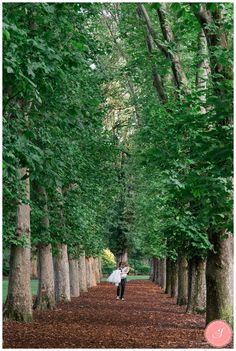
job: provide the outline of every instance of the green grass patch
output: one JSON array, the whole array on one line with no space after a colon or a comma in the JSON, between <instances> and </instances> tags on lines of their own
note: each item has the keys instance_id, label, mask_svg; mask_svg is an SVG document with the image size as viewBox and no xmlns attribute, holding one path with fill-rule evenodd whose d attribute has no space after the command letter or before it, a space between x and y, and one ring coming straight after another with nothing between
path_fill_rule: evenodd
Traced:
<instances>
[{"instance_id":1,"label":"green grass patch","mask_svg":"<svg viewBox=\"0 0 236 351\"><path fill-rule=\"evenodd\" d=\"M149 275L138 275L134 276L127 276L127 280L129 281L134 280L147 280L149 279ZM107 282L107 277L103 277L101 281L105 282L106 280Z\"/></svg>"},{"instance_id":2,"label":"green grass patch","mask_svg":"<svg viewBox=\"0 0 236 351\"><path fill-rule=\"evenodd\" d=\"M2 295L3 303L5 303L7 295L8 289L8 280L3 280L2 291ZM37 295L38 285L38 280L31 280L31 287L32 295Z\"/></svg>"}]
</instances>

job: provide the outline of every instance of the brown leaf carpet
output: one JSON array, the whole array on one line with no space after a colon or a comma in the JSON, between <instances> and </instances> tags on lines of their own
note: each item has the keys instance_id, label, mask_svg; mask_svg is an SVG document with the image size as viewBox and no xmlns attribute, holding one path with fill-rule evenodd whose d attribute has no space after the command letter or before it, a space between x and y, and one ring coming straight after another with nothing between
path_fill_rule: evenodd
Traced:
<instances>
[{"instance_id":1,"label":"brown leaf carpet","mask_svg":"<svg viewBox=\"0 0 236 351\"><path fill-rule=\"evenodd\" d=\"M77 298L73 298L70 303L60 303L55 311L34 311L34 322L30 323L10 322L4 322L3 332L4 348L126 348L213 348L205 342L204 331L205 325L204 316L185 314L185 307L177 306L174 299L165 294L161 288L150 281L137 280L127 282L125 294L125 301L116 300L116 287L108 283L102 283ZM233 348L232 344L227 347Z\"/></svg>"}]
</instances>

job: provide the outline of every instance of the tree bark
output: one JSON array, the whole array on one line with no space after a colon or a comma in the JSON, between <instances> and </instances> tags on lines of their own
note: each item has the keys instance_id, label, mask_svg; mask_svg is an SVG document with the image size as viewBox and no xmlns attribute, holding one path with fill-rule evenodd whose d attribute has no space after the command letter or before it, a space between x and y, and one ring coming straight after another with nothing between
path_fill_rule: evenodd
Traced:
<instances>
[{"instance_id":1,"label":"tree bark","mask_svg":"<svg viewBox=\"0 0 236 351\"><path fill-rule=\"evenodd\" d=\"M168 56L172 63L172 70L175 81L176 86L178 89L182 89L186 91L187 91L187 84L188 84L186 76L182 66L179 54L175 51L174 46L175 40L172 29L168 21L166 16L167 8L167 4L165 3L161 3L159 8L157 11L161 28L163 35L164 39L170 44L173 46L171 50L172 51L168 50Z\"/></svg>"},{"instance_id":2,"label":"tree bark","mask_svg":"<svg viewBox=\"0 0 236 351\"><path fill-rule=\"evenodd\" d=\"M79 269L79 278L80 292L86 292L88 291L87 287L87 283L86 272L85 252L83 252L80 256L78 265Z\"/></svg>"},{"instance_id":3,"label":"tree bark","mask_svg":"<svg viewBox=\"0 0 236 351\"><path fill-rule=\"evenodd\" d=\"M205 312L206 306L206 274L205 276L206 268L206 260L198 257L193 257L189 262L189 276L188 281L189 279L188 290L188 298L187 313L201 313Z\"/></svg>"},{"instance_id":4,"label":"tree bark","mask_svg":"<svg viewBox=\"0 0 236 351\"><path fill-rule=\"evenodd\" d=\"M54 263L55 289L56 301L64 301L66 302L71 300L70 297L70 287L69 270L69 266L67 249L67 245L65 244L57 244L57 248L58 252L57 256L54 256Z\"/></svg>"},{"instance_id":5,"label":"tree bark","mask_svg":"<svg viewBox=\"0 0 236 351\"><path fill-rule=\"evenodd\" d=\"M168 257L166 260L166 288L165 293L168 293L166 294L171 295L171 261Z\"/></svg>"},{"instance_id":6,"label":"tree bark","mask_svg":"<svg viewBox=\"0 0 236 351\"><path fill-rule=\"evenodd\" d=\"M166 258L162 258L164 259L161 259L160 268L160 285L164 291L166 288Z\"/></svg>"},{"instance_id":7,"label":"tree bark","mask_svg":"<svg viewBox=\"0 0 236 351\"><path fill-rule=\"evenodd\" d=\"M95 257L95 271L96 283L100 283L101 279L100 277L99 262L99 257Z\"/></svg>"},{"instance_id":8,"label":"tree bark","mask_svg":"<svg viewBox=\"0 0 236 351\"><path fill-rule=\"evenodd\" d=\"M38 292L36 300L34 306L34 308L41 310L50 309L54 309L56 305L55 298L54 276L53 267L52 249L51 244L45 245L42 244L38 246L39 270L39 279Z\"/></svg>"},{"instance_id":9,"label":"tree bark","mask_svg":"<svg viewBox=\"0 0 236 351\"><path fill-rule=\"evenodd\" d=\"M201 4L199 12L195 14L205 34L207 41L209 49L211 65L212 72L220 74L226 78L231 80L233 78L232 71L227 71L220 61L219 62L216 56L212 51L212 47L217 47L228 48L229 46L226 32L222 24L222 19L223 17L222 10L218 8L214 13L207 10L205 4ZM214 79L218 80L220 77L214 78L213 76L213 81Z\"/></svg>"},{"instance_id":10,"label":"tree bark","mask_svg":"<svg viewBox=\"0 0 236 351\"><path fill-rule=\"evenodd\" d=\"M233 325L233 236L229 233L226 239L222 241L222 238L219 234L213 233L210 238L214 246L214 250L209 251L207 259L206 272L207 297L206 312L206 324L207 324L214 320L219 319L227 321L229 324Z\"/></svg>"},{"instance_id":11,"label":"tree bark","mask_svg":"<svg viewBox=\"0 0 236 351\"><path fill-rule=\"evenodd\" d=\"M157 281L156 281L158 285L160 285L161 277L161 259L157 259Z\"/></svg>"},{"instance_id":12,"label":"tree bark","mask_svg":"<svg viewBox=\"0 0 236 351\"><path fill-rule=\"evenodd\" d=\"M163 81L161 76L158 72L157 66L153 63L152 64L152 70L153 80L153 84L156 90L158 96L161 103L166 103L168 99L164 89ZM153 49L153 39L149 32L148 34L147 32L146 39L147 46L151 61L152 61Z\"/></svg>"},{"instance_id":13,"label":"tree bark","mask_svg":"<svg viewBox=\"0 0 236 351\"><path fill-rule=\"evenodd\" d=\"M39 279L38 292L36 300L34 304L34 308L42 310L49 309L53 309L56 304L55 299L54 274L53 267L52 248L50 244L43 243L43 236L41 239L42 243L38 245L38 257ZM46 231L49 229L48 205L47 202L47 195L44 187L38 187L37 189L40 196L44 205L43 204L44 215L42 218L42 224Z\"/></svg>"},{"instance_id":14,"label":"tree bark","mask_svg":"<svg viewBox=\"0 0 236 351\"><path fill-rule=\"evenodd\" d=\"M96 280L96 275L95 262L94 257L90 257L90 261L91 273L91 287L93 287L97 285Z\"/></svg>"},{"instance_id":15,"label":"tree bark","mask_svg":"<svg viewBox=\"0 0 236 351\"><path fill-rule=\"evenodd\" d=\"M70 293L71 297L77 297L80 295L79 276L78 260L76 259L70 258L69 261L69 266L70 284Z\"/></svg>"},{"instance_id":16,"label":"tree bark","mask_svg":"<svg viewBox=\"0 0 236 351\"><path fill-rule=\"evenodd\" d=\"M91 272L90 267L89 257L87 257L85 258L86 268L86 278L87 288L89 289L91 286L91 280L90 276Z\"/></svg>"},{"instance_id":17,"label":"tree bark","mask_svg":"<svg viewBox=\"0 0 236 351\"><path fill-rule=\"evenodd\" d=\"M154 270L153 282L157 284L158 280L158 260L157 258L153 258Z\"/></svg>"},{"instance_id":18,"label":"tree bark","mask_svg":"<svg viewBox=\"0 0 236 351\"><path fill-rule=\"evenodd\" d=\"M31 272L31 265L30 258L31 254L30 249L30 236L31 232L30 227L30 205L20 200L17 207L16 239L21 239L25 238L28 247L16 246L11 246L9 283L7 300L4 309L4 319L8 319L27 322L32 320L32 303L31 282L30 278ZM22 196L29 202L30 196L30 183L28 171L26 168L21 168L18 172L22 190Z\"/></svg>"},{"instance_id":19,"label":"tree bark","mask_svg":"<svg viewBox=\"0 0 236 351\"><path fill-rule=\"evenodd\" d=\"M100 281L103 277L102 268L102 260L100 256L99 256L98 260L99 264L99 269L100 277Z\"/></svg>"},{"instance_id":20,"label":"tree bark","mask_svg":"<svg viewBox=\"0 0 236 351\"><path fill-rule=\"evenodd\" d=\"M199 62L197 68L196 81L196 85L200 93L199 100L200 98L201 104L201 113L204 114L206 113L206 109L204 105L205 105L206 101L207 83L209 78L210 68L208 60L208 55L207 42L205 34L203 30L204 29L201 29L198 36L198 58Z\"/></svg>"},{"instance_id":21,"label":"tree bark","mask_svg":"<svg viewBox=\"0 0 236 351\"><path fill-rule=\"evenodd\" d=\"M178 293L178 265L176 261L171 261L171 297L172 297L176 298Z\"/></svg>"},{"instance_id":22,"label":"tree bark","mask_svg":"<svg viewBox=\"0 0 236 351\"><path fill-rule=\"evenodd\" d=\"M118 263L121 262L128 262L128 250L126 249L124 249L121 255L118 256L118 260L117 258Z\"/></svg>"},{"instance_id":23,"label":"tree bark","mask_svg":"<svg viewBox=\"0 0 236 351\"><path fill-rule=\"evenodd\" d=\"M185 256L179 256L178 261L178 291L177 304L180 305L187 305L188 299L188 264L187 260Z\"/></svg>"},{"instance_id":24,"label":"tree bark","mask_svg":"<svg viewBox=\"0 0 236 351\"><path fill-rule=\"evenodd\" d=\"M149 262L150 262L150 278L149 278L152 282L154 278L154 267L153 258L151 258Z\"/></svg>"}]
</instances>

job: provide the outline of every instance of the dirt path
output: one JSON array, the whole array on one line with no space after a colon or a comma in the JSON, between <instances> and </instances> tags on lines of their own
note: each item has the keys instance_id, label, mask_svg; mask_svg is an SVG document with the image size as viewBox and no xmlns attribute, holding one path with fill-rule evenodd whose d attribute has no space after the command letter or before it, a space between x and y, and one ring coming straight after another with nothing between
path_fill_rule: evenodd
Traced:
<instances>
[{"instance_id":1,"label":"dirt path","mask_svg":"<svg viewBox=\"0 0 236 351\"><path fill-rule=\"evenodd\" d=\"M34 322L30 324L11 322L5 323L3 332L4 348L211 348L204 339L204 316L184 314L185 307L176 306L174 299L167 296L160 288L149 281L139 281L131 281L127 283L125 301L115 300L115 287L107 283L102 283L97 287L92 288L80 297L72 299L72 302L67 304L61 303L55 311L34 313Z\"/></svg>"}]
</instances>

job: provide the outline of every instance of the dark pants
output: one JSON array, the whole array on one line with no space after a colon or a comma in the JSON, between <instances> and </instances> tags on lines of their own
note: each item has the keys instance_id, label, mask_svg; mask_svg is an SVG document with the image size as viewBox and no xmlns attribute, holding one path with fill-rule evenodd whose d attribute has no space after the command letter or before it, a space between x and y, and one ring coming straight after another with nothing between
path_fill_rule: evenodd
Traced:
<instances>
[{"instance_id":1,"label":"dark pants","mask_svg":"<svg viewBox=\"0 0 236 351\"><path fill-rule=\"evenodd\" d=\"M121 300L124 296L125 287L127 280L128 279L124 278L122 279L121 280L121 281L117 288L117 296L120 297Z\"/></svg>"}]
</instances>

